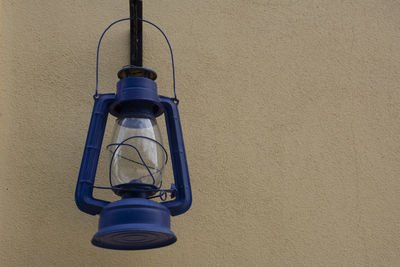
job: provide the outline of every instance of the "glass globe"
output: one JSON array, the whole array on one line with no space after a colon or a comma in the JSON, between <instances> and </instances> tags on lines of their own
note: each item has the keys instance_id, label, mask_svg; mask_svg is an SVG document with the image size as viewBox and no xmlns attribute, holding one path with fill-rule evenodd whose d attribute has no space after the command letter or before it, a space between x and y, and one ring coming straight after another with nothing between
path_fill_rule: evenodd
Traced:
<instances>
[{"instance_id":1,"label":"glass globe","mask_svg":"<svg viewBox=\"0 0 400 267\"><path fill-rule=\"evenodd\" d=\"M112 186L118 186L126 184L142 184L150 185L157 188L161 186L162 176L167 157L166 152L162 144L161 133L155 118L139 117L125 117L123 118L117 118L114 128L111 143L107 146L110 153L110 163L109 167L110 181Z\"/></svg>"}]
</instances>

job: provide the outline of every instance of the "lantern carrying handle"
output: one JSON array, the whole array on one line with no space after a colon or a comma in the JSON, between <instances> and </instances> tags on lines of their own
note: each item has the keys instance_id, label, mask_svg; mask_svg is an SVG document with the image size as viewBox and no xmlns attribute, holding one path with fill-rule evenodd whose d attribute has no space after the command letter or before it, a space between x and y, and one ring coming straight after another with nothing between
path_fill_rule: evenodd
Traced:
<instances>
[{"instance_id":1,"label":"lantern carrying handle","mask_svg":"<svg viewBox=\"0 0 400 267\"><path fill-rule=\"evenodd\" d=\"M172 47L167 36L161 28L152 22L139 17L130 17L128 18L124 18L117 20L112 23L104 30L99 39L97 48L96 59L96 81L94 99L98 98L99 96L99 64L100 48L102 40L106 32L114 25L123 21L130 21L137 20L141 22L144 22L152 26L158 30L163 36L167 44L170 51L171 63L172 68L173 90L174 95L173 100L176 104L179 104L179 101L177 97L176 90L175 66Z\"/></svg>"}]
</instances>

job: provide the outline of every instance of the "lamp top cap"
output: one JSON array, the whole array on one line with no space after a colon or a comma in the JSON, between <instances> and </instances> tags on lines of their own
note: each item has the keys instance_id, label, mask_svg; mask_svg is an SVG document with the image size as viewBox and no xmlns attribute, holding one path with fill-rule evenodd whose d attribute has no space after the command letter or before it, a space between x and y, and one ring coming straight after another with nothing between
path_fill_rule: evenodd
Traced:
<instances>
[{"instance_id":1,"label":"lamp top cap","mask_svg":"<svg viewBox=\"0 0 400 267\"><path fill-rule=\"evenodd\" d=\"M126 65L128 66L124 66L117 74L119 79L122 79L130 77L141 77L148 78L154 81L155 79L156 81L157 76L156 72L150 69L145 68L132 65Z\"/></svg>"}]
</instances>

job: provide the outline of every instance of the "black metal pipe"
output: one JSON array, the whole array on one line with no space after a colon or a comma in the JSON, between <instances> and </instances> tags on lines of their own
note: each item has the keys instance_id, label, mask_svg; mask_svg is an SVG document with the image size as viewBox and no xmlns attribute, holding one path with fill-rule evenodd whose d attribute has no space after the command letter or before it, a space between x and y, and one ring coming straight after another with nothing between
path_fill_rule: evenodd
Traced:
<instances>
[{"instance_id":1,"label":"black metal pipe","mask_svg":"<svg viewBox=\"0 0 400 267\"><path fill-rule=\"evenodd\" d=\"M142 25L142 21L135 19L130 20L130 64L135 66L139 66L139 67L143 66L143 56ZM130 17L133 18L142 18L143 13L142 8L142 0L130 0Z\"/></svg>"}]
</instances>

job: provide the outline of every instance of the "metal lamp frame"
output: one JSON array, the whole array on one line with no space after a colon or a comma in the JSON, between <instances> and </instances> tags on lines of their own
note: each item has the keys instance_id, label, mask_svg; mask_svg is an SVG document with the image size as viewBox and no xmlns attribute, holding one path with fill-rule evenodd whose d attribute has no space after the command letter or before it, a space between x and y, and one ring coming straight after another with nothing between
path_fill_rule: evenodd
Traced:
<instances>
[{"instance_id":1,"label":"metal lamp frame","mask_svg":"<svg viewBox=\"0 0 400 267\"><path fill-rule=\"evenodd\" d=\"M110 107L116 102L116 94L100 94L95 99L82 161L77 183L75 195L75 200L79 209L84 212L93 215L99 214L105 206L111 203L104 200L96 199L93 195L93 188L103 139ZM172 216L183 214L190 208L192 200L190 181L183 138L178 108L177 104L170 98L163 96L159 96L159 100L165 111L165 119L168 136L173 171L176 190L176 199L160 203L170 210Z\"/></svg>"}]
</instances>

